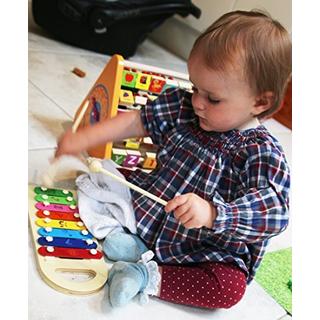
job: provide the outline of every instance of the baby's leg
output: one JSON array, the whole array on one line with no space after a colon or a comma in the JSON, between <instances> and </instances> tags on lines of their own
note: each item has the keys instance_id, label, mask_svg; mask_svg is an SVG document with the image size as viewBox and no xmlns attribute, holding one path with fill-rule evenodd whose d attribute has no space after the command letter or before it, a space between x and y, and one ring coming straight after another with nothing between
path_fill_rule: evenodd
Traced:
<instances>
[{"instance_id":1,"label":"baby's leg","mask_svg":"<svg viewBox=\"0 0 320 320\"><path fill-rule=\"evenodd\" d=\"M159 297L160 299L179 304L212 309L219 308L229 308L239 302L244 294L246 287L246 278L245 273L235 266L229 264L214 262L202 263L193 266L171 266L165 265L161 266L161 287Z\"/></svg>"}]
</instances>

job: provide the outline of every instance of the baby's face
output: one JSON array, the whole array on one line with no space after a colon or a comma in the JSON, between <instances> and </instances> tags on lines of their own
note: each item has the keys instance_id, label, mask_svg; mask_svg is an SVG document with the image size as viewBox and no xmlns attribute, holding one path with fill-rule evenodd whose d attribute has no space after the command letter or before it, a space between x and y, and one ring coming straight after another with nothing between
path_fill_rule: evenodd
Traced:
<instances>
[{"instance_id":1,"label":"baby's face","mask_svg":"<svg viewBox=\"0 0 320 320\"><path fill-rule=\"evenodd\" d=\"M243 79L240 71L228 72L216 72L205 65L201 56L193 54L188 62L188 67L190 79L194 86L194 92L192 98L192 104L196 114L199 118L200 127L206 131L211 131L222 132L238 128L250 121L257 112L255 108L256 98L249 86Z\"/></svg>"}]
</instances>

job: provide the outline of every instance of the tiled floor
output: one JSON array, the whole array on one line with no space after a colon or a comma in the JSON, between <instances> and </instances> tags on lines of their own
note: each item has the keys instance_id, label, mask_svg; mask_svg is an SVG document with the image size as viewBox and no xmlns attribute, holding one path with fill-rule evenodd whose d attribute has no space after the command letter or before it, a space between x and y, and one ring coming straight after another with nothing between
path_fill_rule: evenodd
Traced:
<instances>
[{"instance_id":1,"label":"tiled floor","mask_svg":"<svg viewBox=\"0 0 320 320\"><path fill-rule=\"evenodd\" d=\"M110 57L66 45L55 41L51 39L35 25L30 14L29 19L29 169L29 183L40 183L40 176L49 164L48 160L53 154L57 138L70 123L77 108ZM111 309L107 299L107 289L102 290L98 293L90 296L69 296L55 291L43 282L36 268L33 246L29 238L29 319L36 320L41 319L60 320L73 318L79 320L90 319L123 319L128 317L133 320L147 318L158 319L169 318L190 320L208 318L231 320L240 318L244 320L263 319L268 320L285 319L286 312L254 281L248 288L243 300L232 309L212 311L199 310L167 303L154 299L147 305L142 308L136 301L121 309ZM186 72L186 63L150 41L145 41L131 60ZM291 163L291 132L280 124L273 120L268 120L265 125L281 140L287 154L289 162ZM291 231L290 226L283 234L272 240L269 250L275 250L291 246ZM75 67L79 67L87 73L86 78L79 78L70 71ZM72 180L66 180L63 185L68 188L73 184Z\"/></svg>"}]
</instances>

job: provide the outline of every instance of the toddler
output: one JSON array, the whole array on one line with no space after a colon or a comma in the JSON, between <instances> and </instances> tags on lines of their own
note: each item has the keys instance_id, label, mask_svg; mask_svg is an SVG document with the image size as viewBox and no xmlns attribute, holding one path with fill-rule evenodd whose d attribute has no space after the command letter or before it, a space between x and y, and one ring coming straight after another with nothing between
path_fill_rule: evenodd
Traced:
<instances>
[{"instance_id":1,"label":"toddler","mask_svg":"<svg viewBox=\"0 0 320 320\"><path fill-rule=\"evenodd\" d=\"M129 181L167 201L166 208L135 191L131 192L138 234L119 233L105 239L104 246L116 262L111 269L108 280L110 301L113 306L125 305L139 293L153 295L170 302L204 308L229 308L239 302L261 262L270 238L283 231L288 223L289 168L282 148L278 142L258 120L269 116L278 110L291 74L291 43L289 35L279 22L260 12L235 11L225 14L210 26L195 42L188 60L188 69L193 88L193 93L178 89L169 89L141 110L124 113L73 133L69 131L60 139L56 155L77 154L93 146L132 137L150 136L159 147L157 158L158 167L148 174L138 170L126 176ZM140 254L136 262L123 255L123 247L128 246ZM151 262L145 257L147 250L152 250L155 256Z\"/></svg>"}]
</instances>

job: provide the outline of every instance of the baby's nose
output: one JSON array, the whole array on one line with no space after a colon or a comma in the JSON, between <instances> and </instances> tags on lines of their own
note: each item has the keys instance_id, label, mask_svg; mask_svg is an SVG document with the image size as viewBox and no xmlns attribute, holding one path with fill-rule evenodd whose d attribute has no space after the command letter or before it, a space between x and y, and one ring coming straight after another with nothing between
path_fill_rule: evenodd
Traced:
<instances>
[{"instance_id":1,"label":"baby's nose","mask_svg":"<svg viewBox=\"0 0 320 320\"><path fill-rule=\"evenodd\" d=\"M196 111L201 111L205 110L205 102L204 102L202 97L200 95L196 95L196 97L194 94L192 101L193 106Z\"/></svg>"}]
</instances>

